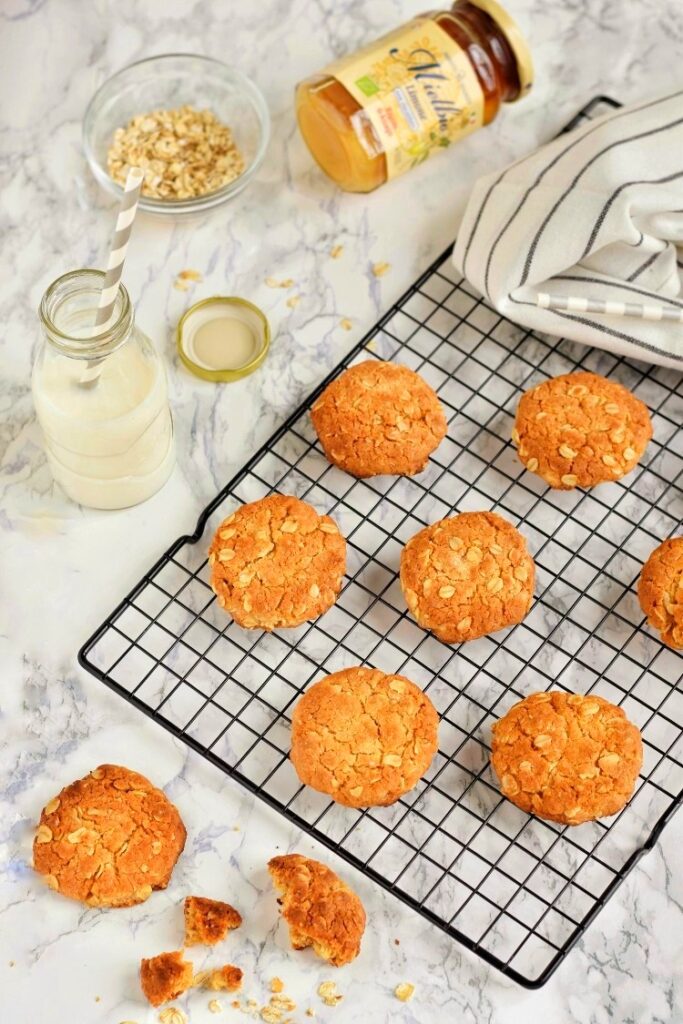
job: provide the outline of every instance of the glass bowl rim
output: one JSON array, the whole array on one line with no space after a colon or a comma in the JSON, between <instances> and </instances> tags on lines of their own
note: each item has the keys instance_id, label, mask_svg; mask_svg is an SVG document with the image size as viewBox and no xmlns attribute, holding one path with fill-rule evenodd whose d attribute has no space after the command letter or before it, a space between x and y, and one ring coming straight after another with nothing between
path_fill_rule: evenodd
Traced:
<instances>
[{"instance_id":1,"label":"glass bowl rim","mask_svg":"<svg viewBox=\"0 0 683 1024\"><path fill-rule=\"evenodd\" d=\"M108 77L97 89L88 103L82 122L82 144L88 164L96 180L106 191L120 199L123 194L123 187L113 180L95 154L90 142L90 133L96 120L95 109L102 93L126 73L139 66L180 58L217 66L222 72L227 74L251 102L260 126L260 136L257 150L252 160L239 177L219 189L205 195L178 199L159 199L141 196L138 207L145 212L171 214L200 211L220 204L243 190L262 164L270 141L271 123L269 108L261 91L252 79L236 68L216 58L200 54L179 51L150 56L127 64Z\"/></svg>"}]
</instances>

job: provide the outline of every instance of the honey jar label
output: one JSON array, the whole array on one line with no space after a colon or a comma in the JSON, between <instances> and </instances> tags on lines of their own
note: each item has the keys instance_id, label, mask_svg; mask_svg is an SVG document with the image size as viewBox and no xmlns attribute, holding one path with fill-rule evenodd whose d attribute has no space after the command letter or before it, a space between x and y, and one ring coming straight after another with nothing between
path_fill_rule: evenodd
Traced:
<instances>
[{"instance_id":1,"label":"honey jar label","mask_svg":"<svg viewBox=\"0 0 683 1024\"><path fill-rule=\"evenodd\" d=\"M428 158L434 150L446 147L483 124L484 100L483 92L467 54L437 23L429 18L419 17L359 51L328 66L324 72L336 78L351 94L362 108L352 116L354 131L370 158L385 153L388 178L396 177Z\"/></svg>"}]
</instances>

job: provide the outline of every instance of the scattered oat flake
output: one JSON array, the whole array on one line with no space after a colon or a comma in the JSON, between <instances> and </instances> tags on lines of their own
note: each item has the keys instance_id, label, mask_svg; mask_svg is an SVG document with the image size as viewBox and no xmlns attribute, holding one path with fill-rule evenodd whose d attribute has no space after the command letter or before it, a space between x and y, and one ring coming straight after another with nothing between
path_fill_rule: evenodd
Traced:
<instances>
[{"instance_id":1,"label":"scattered oat flake","mask_svg":"<svg viewBox=\"0 0 683 1024\"><path fill-rule=\"evenodd\" d=\"M270 1005L278 1010L289 1011L295 1011L298 1005L290 997L281 995L273 995L270 1000Z\"/></svg>"},{"instance_id":2,"label":"scattered oat flake","mask_svg":"<svg viewBox=\"0 0 683 1024\"><path fill-rule=\"evenodd\" d=\"M267 277L265 283L268 287L288 289L294 285L294 280L290 278L280 280L273 277Z\"/></svg>"},{"instance_id":3,"label":"scattered oat flake","mask_svg":"<svg viewBox=\"0 0 683 1024\"><path fill-rule=\"evenodd\" d=\"M416 987L410 983L405 982L397 985L394 991L396 998L403 1002L409 1001L412 997Z\"/></svg>"},{"instance_id":4,"label":"scattered oat flake","mask_svg":"<svg viewBox=\"0 0 683 1024\"><path fill-rule=\"evenodd\" d=\"M317 991L323 1002L329 1006L335 1006L342 1001L343 997L336 989L336 983L333 981L325 981L320 984Z\"/></svg>"},{"instance_id":5,"label":"scattered oat flake","mask_svg":"<svg viewBox=\"0 0 683 1024\"><path fill-rule=\"evenodd\" d=\"M281 1024L282 1020L282 1014L280 1010L271 1006L263 1006L260 1011L260 1016L262 1020L266 1022L266 1024Z\"/></svg>"},{"instance_id":6,"label":"scattered oat flake","mask_svg":"<svg viewBox=\"0 0 683 1024\"><path fill-rule=\"evenodd\" d=\"M220 1002L215 999L209 1000L208 1007L210 1012L215 1014L222 1011L222 1006Z\"/></svg>"},{"instance_id":7,"label":"scattered oat flake","mask_svg":"<svg viewBox=\"0 0 683 1024\"><path fill-rule=\"evenodd\" d=\"M98 1003L101 1001L101 997L98 995L96 996L95 997L95 1002Z\"/></svg>"},{"instance_id":8,"label":"scattered oat flake","mask_svg":"<svg viewBox=\"0 0 683 1024\"><path fill-rule=\"evenodd\" d=\"M338 259L343 253L344 249L343 245L338 244L333 247L330 252L330 256L334 259Z\"/></svg>"},{"instance_id":9,"label":"scattered oat flake","mask_svg":"<svg viewBox=\"0 0 683 1024\"><path fill-rule=\"evenodd\" d=\"M301 297L298 295L293 295L286 300L286 305L290 308L295 308L299 304Z\"/></svg>"},{"instance_id":10,"label":"scattered oat flake","mask_svg":"<svg viewBox=\"0 0 683 1024\"><path fill-rule=\"evenodd\" d=\"M391 266L391 264L386 262L379 262L372 265L372 272L375 277L382 277L387 273Z\"/></svg>"},{"instance_id":11,"label":"scattered oat flake","mask_svg":"<svg viewBox=\"0 0 683 1024\"><path fill-rule=\"evenodd\" d=\"M340 326L347 331L351 330L353 326L352 321L347 318L343 318L340 322Z\"/></svg>"},{"instance_id":12,"label":"scattered oat flake","mask_svg":"<svg viewBox=\"0 0 683 1024\"><path fill-rule=\"evenodd\" d=\"M203 275L199 271L191 269L187 269L182 271L178 274L178 278L182 280L186 280L198 282L203 280Z\"/></svg>"},{"instance_id":13,"label":"scattered oat flake","mask_svg":"<svg viewBox=\"0 0 683 1024\"><path fill-rule=\"evenodd\" d=\"M190 285L185 281L180 279L176 279L173 284L173 287L177 290L185 292L189 290Z\"/></svg>"},{"instance_id":14,"label":"scattered oat flake","mask_svg":"<svg viewBox=\"0 0 683 1024\"><path fill-rule=\"evenodd\" d=\"M159 1017L160 1024L187 1024L187 1018L183 1011L176 1007L170 1007L160 1012Z\"/></svg>"},{"instance_id":15,"label":"scattered oat flake","mask_svg":"<svg viewBox=\"0 0 683 1024\"><path fill-rule=\"evenodd\" d=\"M270 983L270 988L271 992L276 993L281 993L284 989L284 982L278 977L274 977Z\"/></svg>"}]
</instances>

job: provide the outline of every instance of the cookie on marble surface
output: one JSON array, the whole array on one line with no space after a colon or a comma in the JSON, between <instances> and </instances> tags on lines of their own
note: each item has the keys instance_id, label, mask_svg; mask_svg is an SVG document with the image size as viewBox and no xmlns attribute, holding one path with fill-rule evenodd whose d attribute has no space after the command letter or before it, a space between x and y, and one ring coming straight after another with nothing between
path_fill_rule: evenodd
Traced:
<instances>
[{"instance_id":1,"label":"cookie on marble surface","mask_svg":"<svg viewBox=\"0 0 683 1024\"><path fill-rule=\"evenodd\" d=\"M33 847L34 867L54 890L94 907L126 907L142 902L155 890L165 888L186 841L186 831L178 811L161 790L153 786L147 778L122 766L102 765L85 777L67 786L43 808Z\"/></svg>"},{"instance_id":2,"label":"cookie on marble surface","mask_svg":"<svg viewBox=\"0 0 683 1024\"><path fill-rule=\"evenodd\" d=\"M389 362L369 360L348 368L326 388L311 410L312 421L328 460L354 476L367 477L381 474L413 475L423 470L430 456L445 436L447 425L444 410L436 394L423 378L407 367Z\"/></svg>"},{"instance_id":3,"label":"cookie on marble surface","mask_svg":"<svg viewBox=\"0 0 683 1024\"><path fill-rule=\"evenodd\" d=\"M636 466L652 436L652 426L647 406L619 383L589 372L578 372L552 378L525 392L518 405L512 438L520 459L527 469L539 476L554 489L590 488L604 482L620 479Z\"/></svg>"},{"instance_id":4,"label":"cookie on marble surface","mask_svg":"<svg viewBox=\"0 0 683 1024\"><path fill-rule=\"evenodd\" d=\"M281 627L293 627L321 615L333 605L339 592L345 570L346 543L333 519L319 513L307 503L295 497L274 494L239 508L218 527L210 547L211 585L221 606L231 614L237 624L246 628L260 628L268 631Z\"/></svg>"},{"instance_id":5,"label":"cookie on marble surface","mask_svg":"<svg viewBox=\"0 0 683 1024\"><path fill-rule=\"evenodd\" d=\"M237 929L242 923L242 918L238 911L227 903L203 897L193 896L187 896L184 903L185 937L184 946L203 945L213 945L224 939L230 930Z\"/></svg>"},{"instance_id":6,"label":"cookie on marble surface","mask_svg":"<svg viewBox=\"0 0 683 1024\"><path fill-rule=\"evenodd\" d=\"M649 556L641 572L638 587L639 602L649 624L660 632L662 641L672 648L683 649L683 537L675 537L664 541Z\"/></svg>"},{"instance_id":7,"label":"cookie on marble surface","mask_svg":"<svg viewBox=\"0 0 683 1024\"><path fill-rule=\"evenodd\" d=\"M194 978L193 966L191 962L184 959L181 951L163 953L148 959L142 959L140 967L140 981L142 990L149 1003L155 1007L176 998L192 987Z\"/></svg>"},{"instance_id":8,"label":"cookie on marble surface","mask_svg":"<svg viewBox=\"0 0 683 1024\"><path fill-rule=\"evenodd\" d=\"M199 972L194 978L194 985L208 990L234 992L241 988L243 979L243 971L235 965L227 964L220 967Z\"/></svg>"},{"instance_id":9,"label":"cookie on marble surface","mask_svg":"<svg viewBox=\"0 0 683 1024\"><path fill-rule=\"evenodd\" d=\"M288 925L291 944L297 951L311 946L316 954L334 966L341 966L350 962L359 954L366 921L365 911L359 898L333 871L318 861L296 854L272 857L267 866L276 888L282 895L279 901L283 917Z\"/></svg>"},{"instance_id":10,"label":"cookie on marble surface","mask_svg":"<svg viewBox=\"0 0 683 1024\"><path fill-rule=\"evenodd\" d=\"M437 748L438 715L430 700L414 683L399 675L388 675L378 670L365 667L351 667L331 674L311 686L295 707L292 718L291 759L301 781L348 807L387 806L413 788L429 767Z\"/></svg>"},{"instance_id":11,"label":"cookie on marble surface","mask_svg":"<svg viewBox=\"0 0 683 1024\"><path fill-rule=\"evenodd\" d=\"M408 541L401 554L400 581L407 605L417 622L446 643L457 643L478 638L520 622L529 610L533 595L535 568L524 538L514 526L502 517L492 512L465 512L452 518L441 520L423 529Z\"/></svg>"},{"instance_id":12,"label":"cookie on marble surface","mask_svg":"<svg viewBox=\"0 0 683 1024\"><path fill-rule=\"evenodd\" d=\"M536 816L563 824L574 825L615 814L631 799L643 758L642 740L638 728L629 721L621 708L600 697L554 691L533 694L512 707L493 727L491 763L500 782L502 793L521 809Z\"/></svg>"}]
</instances>

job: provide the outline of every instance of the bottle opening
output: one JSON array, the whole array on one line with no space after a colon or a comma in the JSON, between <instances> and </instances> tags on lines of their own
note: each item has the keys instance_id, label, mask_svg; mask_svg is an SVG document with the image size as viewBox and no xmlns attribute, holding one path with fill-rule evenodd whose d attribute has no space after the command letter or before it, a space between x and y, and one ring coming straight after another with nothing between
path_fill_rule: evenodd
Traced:
<instances>
[{"instance_id":1,"label":"bottle opening","mask_svg":"<svg viewBox=\"0 0 683 1024\"><path fill-rule=\"evenodd\" d=\"M105 329L94 325L105 272L98 270L82 269L69 272L53 282L42 297L40 308L40 319L49 342L64 354L76 358L88 359L110 353L126 340L133 324L133 314L129 296L124 286L120 285L115 302L113 316Z\"/></svg>"}]
</instances>

